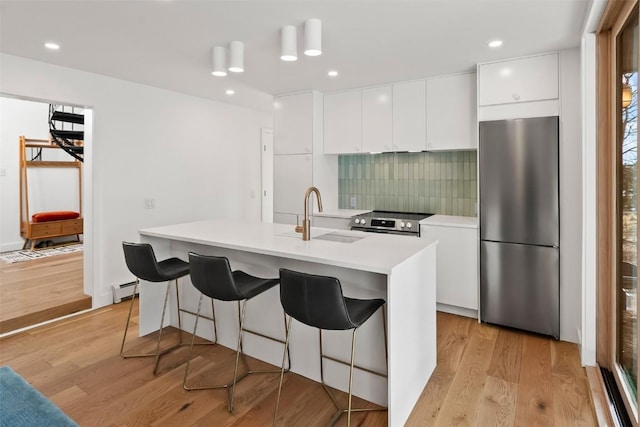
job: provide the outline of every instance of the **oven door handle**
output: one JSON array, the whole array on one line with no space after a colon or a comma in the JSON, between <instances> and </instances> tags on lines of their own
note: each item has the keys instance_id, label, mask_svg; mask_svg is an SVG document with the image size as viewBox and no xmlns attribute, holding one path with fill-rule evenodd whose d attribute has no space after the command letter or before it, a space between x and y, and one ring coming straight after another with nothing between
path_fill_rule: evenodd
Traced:
<instances>
[{"instance_id":1,"label":"oven door handle","mask_svg":"<svg viewBox=\"0 0 640 427\"><path fill-rule=\"evenodd\" d=\"M371 228L354 227L350 227L352 231L359 231L372 233L385 234L392 234L397 235L412 236L419 237L419 232L411 232L401 231L387 230Z\"/></svg>"}]
</instances>

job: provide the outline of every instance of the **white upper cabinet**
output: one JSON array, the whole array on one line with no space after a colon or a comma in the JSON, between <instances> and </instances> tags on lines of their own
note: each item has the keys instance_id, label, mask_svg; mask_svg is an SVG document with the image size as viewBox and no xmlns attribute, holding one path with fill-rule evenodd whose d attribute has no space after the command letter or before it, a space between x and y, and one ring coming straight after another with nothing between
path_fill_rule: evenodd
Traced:
<instances>
[{"instance_id":1,"label":"white upper cabinet","mask_svg":"<svg viewBox=\"0 0 640 427\"><path fill-rule=\"evenodd\" d=\"M443 150L468 150L477 148L476 89L476 74L472 73L427 79L426 96L427 100L426 117L427 140L426 149L430 151Z\"/></svg>"},{"instance_id":2,"label":"white upper cabinet","mask_svg":"<svg viewBox=\"0 0 640 427\"><path fill-rule=\"evenodd\" d=\"M362 90L346 92L324 95L324 154L332 154L358 153L362 152Z\"/></svg>"},{"instance_id":3,"label":"white upper cabinet","mask_svg":"<svg viewBox=\"0 0 640 427\"><path fill-rule=\"evenodd\" d=\"M392 116L393 112L392 101L392 89L390 85L383 87L371 88L362 90L362 151L367 152L373 152L392 151L393 138L392 123Z\"/></svg>"},{"instance_id":4,"label":"white upper cabinet","mask_svg":"<svg viewBox=\"0 0 640 427\"><path fill-rule=\"evenodd\" d=\"M380 151L420 151L425 150L426 132L426 105L425 90L426 84L424 80L397 84L393 85L393 146Z\"/></svg>"},{"instance_id":5,"label":"white upper cabinet","mask_svg":"<svg viewBox=\"0 0 640 427\"><path fill-rule=\"evenodd\" d=\"M302 93L277 97L274 102L274 154L278 155L285 154L308 154L313 152L313 92Z\"/></svg>"},{"instance_id":6,"label":"white upper cabinet","mask_svg":"<svg viewBox=\"0 0 640 427\"><path fill-rule=\"evenodd\" d=\"M479 106L489 106L493 105L557 99L559 95L558 53L548 54L492 63L478 65L479 97Z\"/></svg>"}]
</instances>

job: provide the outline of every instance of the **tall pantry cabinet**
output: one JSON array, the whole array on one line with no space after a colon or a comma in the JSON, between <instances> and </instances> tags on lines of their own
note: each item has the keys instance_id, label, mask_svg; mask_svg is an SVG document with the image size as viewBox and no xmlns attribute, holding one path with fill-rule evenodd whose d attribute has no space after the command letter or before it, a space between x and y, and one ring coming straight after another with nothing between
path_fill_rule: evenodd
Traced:
<instances>
[{"instance_id":1,"label":"tall pantry cabinet","mask_svg":"<svg viewBox=\"0 0 640 427\"><path fill-rule=\"evenodd\" d=\"M321 94L315 91L277 96L274 101L274 223L301 224L304 211L304 193L309 186L317 186L322 195L323 206L325 210L333 210L338 208L338 181L338 156L327 156L323 154L323 99ZM311 205L310 215L315 209L315 200Z\"/></svg>"}]
</instances>

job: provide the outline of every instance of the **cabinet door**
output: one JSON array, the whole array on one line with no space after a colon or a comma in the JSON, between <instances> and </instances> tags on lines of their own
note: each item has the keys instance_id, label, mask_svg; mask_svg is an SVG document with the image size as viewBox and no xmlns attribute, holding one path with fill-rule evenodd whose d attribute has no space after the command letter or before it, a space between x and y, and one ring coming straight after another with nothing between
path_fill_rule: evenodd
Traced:
<instances>
[{"instance_id":1,"label":"cabinet door","mask_svg":"<svg viewBox=\"0 0 640 427\"><path fill-rule=\"evenodd\" d=\"M427 150L468 150L477 148L476 89L476 73L433 78L427 80L427 114L426 118L427 124Z\"/></svg>"},{"instance_id":2,"label":"cabinet door","mask_svg":"<svg viewBox=\"0 0 640 427\"><path fill-rule=\"evenodd\" d=\"M360 153L362 150L362 90L352 91L327 95L324 96L324 154L337 154Z\"/></svg>"},{"instance_id":3,"label":"cabinet door","mask_svg":"<svg viewBox=\"0 0 640 427\"><path fill-rule=\"evenodd\" d=\"M313 107L313 93L304 93L284 96L276 98L274 105L274 153L278 155L283 154L306 154L312 152Z\"/></svg>"},{"instance_id":4,"label":"cabinet door","mask_svg":"<svg viewBox=\"0 0 640 427\"><path fill-rule=\"evenodd\" d=\"M392 149L395 151L420 151L425 150L426 146L426 81L420 81L397 84L393 84L393 144Z\"/></svg>"},{"instance_id":5,"label":"cabinet door","mask_svg":"<svg viewBox=\"0 0 640 427\"><path fill-rule=\"evenodd\" d=\"M557 99L559 91L558 84L559 77L558 58L557 53L480 65L478 69L479 77L479 105L484 106L500 104Z\"/></svg>"},{"instance_id":6,"label":"cabinet door","mask_svg":"<svg viewBox=\"0 0 640 427\"><path fill-rule=\"evenodd\" d=\"M304 196L305 192L312 184L312 155L276 155L274 158L274 213L303 214L304 210Z\"/></svg>"},{"instance_id":7,"label":"cabinet door","mask_svg":"<svg viewBox=\"0 0 640 427\"><path fill-rule=\"evenodd\" d=\"M392 151L392 90L391 86L366 89L362 90L362 152L371 152Z\"/></svg>"},{"instance_id":8,"label":"cabinet door","mask_svg":"<svg viewBox=\"0 0 640 427\"><path fill-rule=\"evenodd\" d=\"M422 229L422 237L438 240L436 268L437 282L437 302L443 304L475 310L478 310L478 240L477 229L470 228L424 225Z\"/></svg>"}]
</instances>

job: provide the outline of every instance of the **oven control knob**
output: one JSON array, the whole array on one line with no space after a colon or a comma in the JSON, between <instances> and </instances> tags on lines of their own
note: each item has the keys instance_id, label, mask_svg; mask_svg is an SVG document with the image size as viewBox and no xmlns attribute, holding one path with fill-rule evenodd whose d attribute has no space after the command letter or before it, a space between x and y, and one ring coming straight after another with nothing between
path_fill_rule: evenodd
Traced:
<instances>
[{"instance_id":1,"label":"oven control knob","mask_svg":"<svg viewBox=\"0 0 640 427\"><path fill-rule=\"evenodd\" d=\"M406 226L409 228L413 227L412 226L412 224L413 223L410 222L406 223Z\"/></svg>"},{"instance_id":2,"label":"oven control knob","mask_svg":"<svg viewBox=\"0 0 640 427\"><path fill-rule=\"evenodd\" d=\"M360 222L360 220L361 219L357 218L354 220L355 224L359 224Z\"/></svg>"},{"instance_id":3,"label":"oven control knob","mask_svg":"<svg viewBox=\"0 0 640 427\"><path fill-rule=\"evenodd\" d=\"M403 228L405 227L405 223L401 221L400 223L400 227Z\"/></svg>"},{"instance_id":4,"label":"oven control knob","mask_svg":"<svg viewBox=\"0 0 640 427\"><path fill-rule=\"evenodd\" d=\"M366 224L366 220L364 218L360 220L360 224L364 225Z\"/></svg>"}]
</instances>

